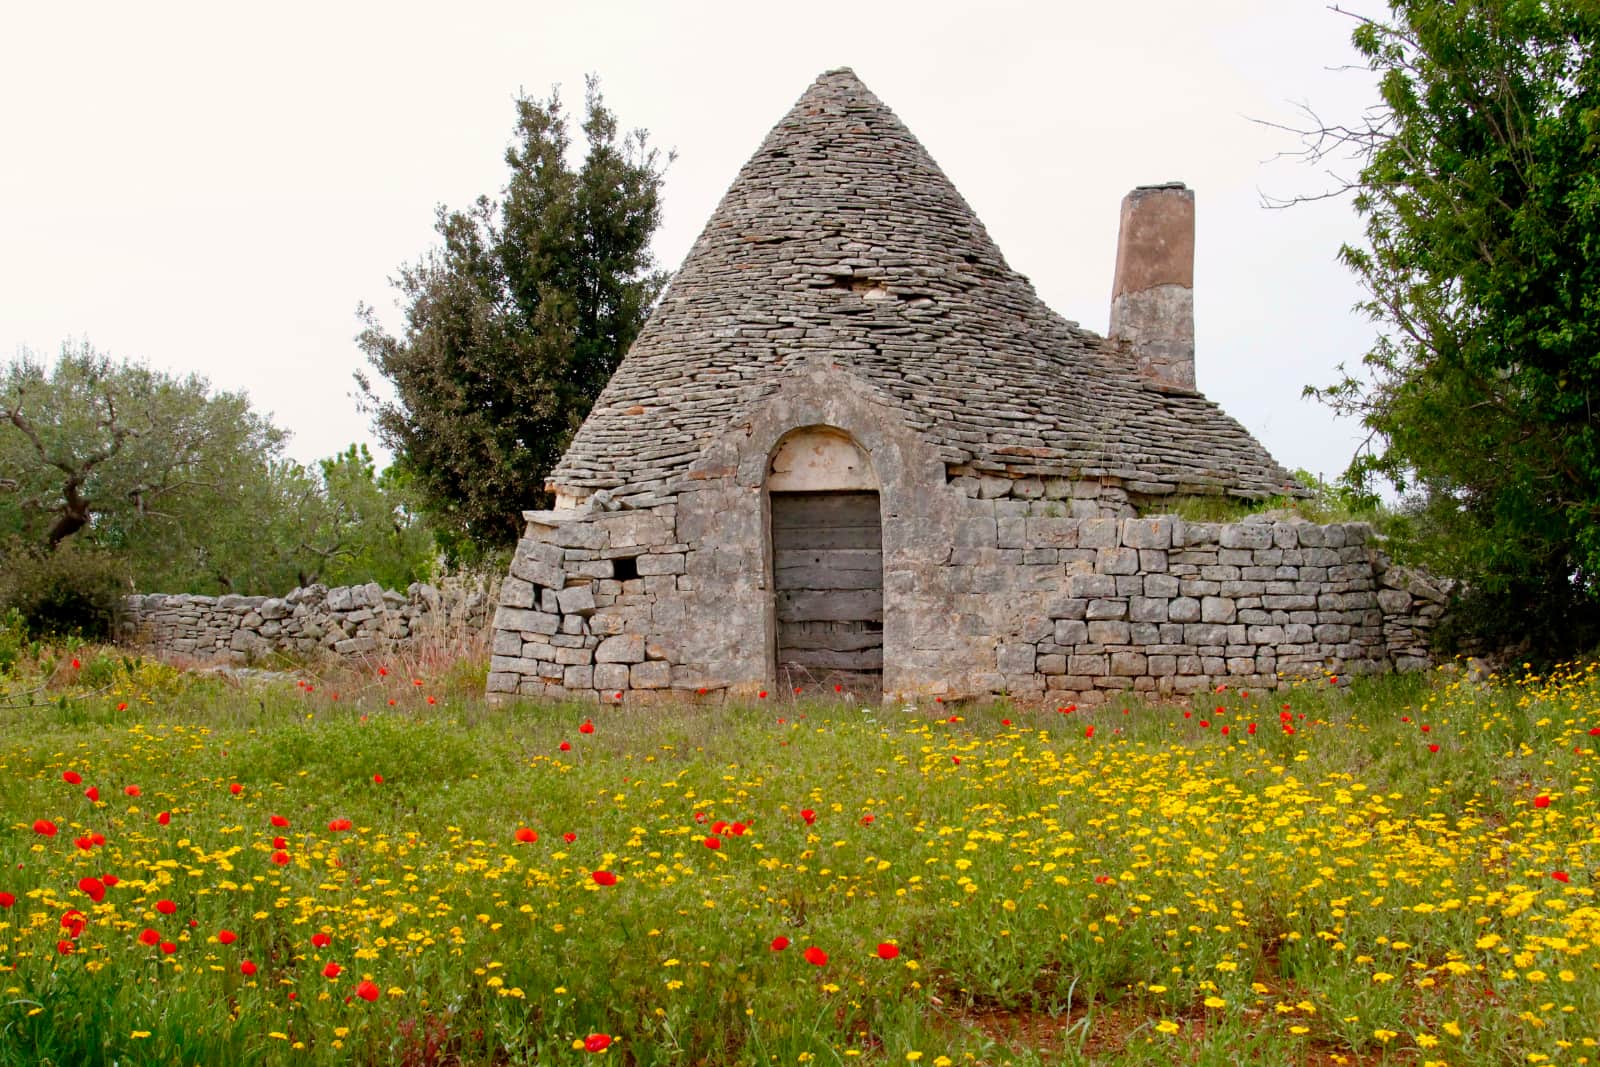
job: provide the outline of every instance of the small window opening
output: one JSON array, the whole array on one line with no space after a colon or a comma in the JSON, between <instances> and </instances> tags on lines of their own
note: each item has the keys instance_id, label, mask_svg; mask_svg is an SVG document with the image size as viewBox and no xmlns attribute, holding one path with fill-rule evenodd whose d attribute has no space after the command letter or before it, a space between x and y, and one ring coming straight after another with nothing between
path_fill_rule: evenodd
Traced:
<instances>
[{"instance_id":1,"label":"small window opening","mask_svg":"<svg viewBox=\"0 0 1600 1067\"><path fill-rule=\"evenodd\" d=\"M613 560L614 578L618 581L627 581L639 578L639 574L637 557L621 557Z\"/></svg>"}]
</instances>

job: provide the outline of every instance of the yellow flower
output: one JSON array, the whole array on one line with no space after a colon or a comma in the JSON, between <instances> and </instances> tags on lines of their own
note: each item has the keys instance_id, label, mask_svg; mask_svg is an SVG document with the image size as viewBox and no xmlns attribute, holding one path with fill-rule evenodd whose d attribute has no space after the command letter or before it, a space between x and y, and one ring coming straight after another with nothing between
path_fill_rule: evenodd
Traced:
<instances>
[{"instance_id":1,"label":"yellow flower","mask_svg":"<svg viewBox=\"0 0 1600 1067\"><path fill-rule=\"evenodd\" d=\"M1386 1044L1399 1034L1394 1031L1381 1028L1373 1030L1373 1036L1379 1041Z\"/></svg>"},{"instance_id":2,"label":"yellow flower","mask_svg":"<svg viewBox=\"0 0 1600 1067\"><path fill-rule=\"evenodd\" d=\"M1205 998L1204 1005L1209 1008L1218 1009L1222 1008L1226 1006L1226 1000L1220 997L1213 995Z\"/></svg>"},{"instance_id":3,"label":"yellow flower","mask_svg":"<svg viewBox=\"0 0 1600 1067\"><path fill-rule=\"evenodd\" d=\"M1171 1020L1165 1019L1156 1025L1155 1029L1160 1033L1167 1034L1173 1034L1178 1032L1180 1028L1179 1024Z\"/></svg>"},{"instance_id":4,"label":"yellow flower","mask_svg":"<svg viewBox=\"0 0 1600 1067\"><path fill-rule=\"evenodd\" d=\"M130 1037L134 1039L141 1039L151 1037L151 1031L135 1030L131 1032Z\"/></svg>"},{"instance_id":5,"label":"yellow flower","mask_svg":"<svg viewBox=\"0 0 1600 1067\"><path fill-rule=\"evenodd\" d=\"M908 1062L917 1062L923 1058L923 1053L919 1051L913 1050L906 1053L905 1058Z\"/></svg>"},{"instance_id":6,"label":"yellow flower","mask_svg":"<svg viewBox=\"0 0 1600 1067\"><path fill-rule=\"evenodd\" d=\"M1423 1033L1416 1034L1416 1041L1420 1048L1431 1048L1435 1046L1439 1043L1439 1039L1431 1034Z\"/></svg>"}]
</instances>

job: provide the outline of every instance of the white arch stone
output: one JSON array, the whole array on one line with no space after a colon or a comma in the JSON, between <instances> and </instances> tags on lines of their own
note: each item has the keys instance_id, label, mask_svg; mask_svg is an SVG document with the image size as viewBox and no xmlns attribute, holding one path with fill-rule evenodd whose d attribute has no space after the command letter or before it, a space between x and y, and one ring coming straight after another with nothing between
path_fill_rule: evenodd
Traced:
<instances>
[{"instance_id":1,"label":"white arch stone","mask_svg":"<svg viewBox=\"0 0 1600 1067\"><path fill-rule=\"evenodd\" d=\"M836 429L820 426L801 429L786 436L775 450L769 463L768 490L778 492L879 490L879 483L874 468L866 452L848 435Z\"/></svg>"}]
</instances>

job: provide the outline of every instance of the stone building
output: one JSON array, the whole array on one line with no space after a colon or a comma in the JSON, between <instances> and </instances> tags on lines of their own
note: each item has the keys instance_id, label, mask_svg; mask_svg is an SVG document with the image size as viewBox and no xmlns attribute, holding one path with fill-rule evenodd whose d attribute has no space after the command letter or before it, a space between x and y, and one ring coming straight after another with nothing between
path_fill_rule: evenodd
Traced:
<instances>
[{"instance_id":1,"label":"stone building","mask_svg":"<svg viewBox=\"0 0 1600 1067\"><path fill-rule=\"evenodd\" d=\"M861 696L1016 694L1081 699L1124 688L1182 693L1227 680L1270 686L1281 672L1373 670L1422 657L1425 596L1387 568L1363 528L1262 522L1219 528L1159 516L1171 497L1213 494L1257 500L1301 491L1244 428L1195 390L1192 301L1194 195L1180 184L1138 188L1123 202L1109 339L1056 315L1006 262L972 211L917 140L849 70L829 71L813 83L742 169L549 480L556 508L532 513L499 598L488 687L492 695L584 695L611 701L842 686Z\"/></svg>"}]
</instances>

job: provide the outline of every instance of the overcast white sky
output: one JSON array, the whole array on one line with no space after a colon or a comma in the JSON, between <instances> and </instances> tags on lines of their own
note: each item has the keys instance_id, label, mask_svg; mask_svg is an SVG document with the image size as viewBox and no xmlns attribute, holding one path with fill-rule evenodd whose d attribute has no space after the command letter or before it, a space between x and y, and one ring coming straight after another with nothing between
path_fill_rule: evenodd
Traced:
<instances>
[{"instance_id":1,"label":"overcast white sky","mask_svg":"<svg viewBox=\"0 0 1600 1067\"><path fill-rule=\"evenodd\" d=\"M397 323L388 277L432 246L434 209L500 190L517 92L543 96L554 83L579 106L585 72L599 73L606 99L625 127L642 126L679 157L668 173L657 259L675 269L742 163L821 70L850 65L917 135L976 210L1008 259L1059 313L1105 332L1120 197L1136 184L1182 179L1198 192L1197 375L1200 388L1255 433L1282 463L1331 475L1344 468L1361 433L1300 396L1303 385L1330 381L1339 362L1357 363L1374 329L1351 309L1360 294L1335 252L1361 230L1347 200L1265 211L1259 197L1322 190L1328 177L1298 162L1270 160L1295 140L1250 120L1295 121L1298 101L1348 120L1374 99L1373 77L1351 64L1350 19L1313 0L1160 0L879 4L535 2L504 4L6 4L0 26L0 359L26 348L51 357L67 337L240 391L294 434L290 454L307 462L373 436L354 399L356 304L365 299Z\"/></svg>"}]
</instances>

